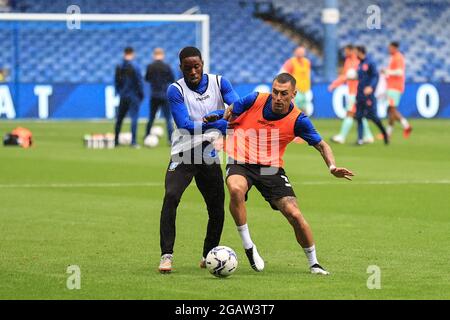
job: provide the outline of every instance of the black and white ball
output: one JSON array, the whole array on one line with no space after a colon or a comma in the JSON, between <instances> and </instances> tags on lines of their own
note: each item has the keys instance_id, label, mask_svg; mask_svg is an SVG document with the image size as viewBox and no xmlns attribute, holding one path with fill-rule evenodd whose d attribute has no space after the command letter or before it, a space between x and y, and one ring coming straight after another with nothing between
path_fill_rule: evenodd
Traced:
<instances>
[{"instance_id":1,"label":"black and white ball","mask_svg":"<svg viewBox=\"0 0 450 320\"><path fill-rule=\"evenodd\" d=\"M210 273L219 278L224 278L229 276L234 273L238 265L237 255L234 250L228 247L224 246L219 246L212 249L208 254L206 258L206 266Z\"/></svg>"}]
</instances>

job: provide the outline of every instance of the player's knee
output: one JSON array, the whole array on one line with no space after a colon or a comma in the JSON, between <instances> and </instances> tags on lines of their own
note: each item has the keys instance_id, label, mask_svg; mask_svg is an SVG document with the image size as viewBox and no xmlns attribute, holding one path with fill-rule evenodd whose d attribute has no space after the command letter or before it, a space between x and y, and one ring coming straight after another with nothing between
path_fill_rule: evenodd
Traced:
<instances>
[{"instance_id":1,"label":"player's knee","mask_svg":"<svg viewBox=\"0 0 450 320\"><path fill-rule=\"evenodd\" d=\"M241 200L245 199L245 195L246 191L245 187L240 185L232 185L228 184L228 189L230 194L230 198L233 200Z\"/></svg>"},{"instance_id":2,"label":"player's knee","mask_svg":"<svg viewBox=\"0 0 450 320\"><path fill-rule=\"evenodd\" d=\"M297 223L301 225L305 224L306 222L303 217L301 213L298 209L299 208L292 208L288 208L284 213L284 214L289 221L289 222L293 223Z\"/></svg>"},{"instance_id":3,"label":"player's knee","mask_svg":"<svg viewBox=\"0 0 450 320\"><path fill-rule=\"evenodd\" d=\"M166 190L164 198L164 202L172 203L173 204L178 204L180 200L181 196L176 190L172 190L168 189L170 190Z\"/></svg>"}]
</instances>

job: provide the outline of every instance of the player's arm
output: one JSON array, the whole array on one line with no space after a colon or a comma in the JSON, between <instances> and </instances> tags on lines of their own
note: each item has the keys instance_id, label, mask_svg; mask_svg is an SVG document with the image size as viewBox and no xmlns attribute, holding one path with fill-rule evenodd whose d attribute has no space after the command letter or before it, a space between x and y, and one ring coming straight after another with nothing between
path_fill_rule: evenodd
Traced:
<instances>
[{"instance_id":1,"label":"player's arm","mask_svg":"<svg viewBox=\"0 0 450 320\"><path fill-rule=\"evenodd\" d=\"M336 167L335 163L335 159L331 148L326 142L322 140L322 141L314 146L321 154L330 171L331 174L338 178L344 178L348 180L352 180L351 177L355 175L349 170L345 168L337 167Z\"/></svg>"},{"instance_id":2,"label":"player's arm","mask_svg":"<svg viewBox=\"0 0 450 320\"><path fill-rule=\"evenodd\" d=\"M239 99L229 106L225 111L224 116L223 114L223 119L228 120L232 117L236 117L240 115L249 109L253 105L256 100L258 96L258 92L254 92L244 97Z\"/></svg>"},{"instance_id":3,"label":"player's arm","mask_svg":"<svg viewBox=\"0 0 450 320\"><path fill-rule=\"evenodd\" d=\"M404 62L397 58L395 58L395 59L390 67L385 72L388 77L402 77L404 74L404 68L405 70Z\"/></svg>"},{"instance_id":4,"label":"player's arm","mask_svg":"<svg viewBox=\"0 0 450 320\"><path fill-rule=\"evenodd\" d=\"M291 59L288 59L283 65L281 68L279 73L287 73L292 74L293 70L293 65Z\"/></svg>"},{"instance_id":5,"label":"player's arm","mask_svg":"<svg viewBox=\"0 0 450 320\"><path fill-rule=\"evenodd\" d=\"M172 115L176 124L178 129L183 129L188 131L191 133L203 133L210 129L216 129L220 130L225 135L227 125L227 121L222 119L211 123L205 123L201 121L192 121L190 118L187 106L185 105L183 97L181 93L175 85L170 85L167 91L168 100Z\"/></svg>"},{"instance_id":6,"label":"player's arm","mask_svg":"<svg viewBox=\"0 0 450 320\"><path fill-rule=\"evenodd\" d=\"M376 66L372 61L369 66L370 70L370 74L371 78L370 82L370 86L375 92L375 89L378 83L379 78L379 74Z\"/></svg>"},{"instance_id":7,"label":"player's arm","mask_svg":"<svg viewBox=\"0 0 450 320\"><path fill-rule=\"evenodd\" d=\"M138 91L138 95L141 100L144 98L144 83L142 75L138 67L136 66L134 66L134 68L136 80Z\"/></svg>"},{"instance_id":8,"label":"player's arm","mask_svg":"<svg viewBox=\"0 0 450 320\"><path fill-rule=\"evenodd\" d=\"M364 94L368 96L372 94L375 90L377 86L379 79L379 74L377 70L376 65L372 62L370 62L369 65L368 75L369 77L369 84L364 89Z\"/></svg>"},{"instance_id":9,"label":"player's arm","mask_svg":"<svg viewBox=\"0 0 450 320\"><path fill-rule=\"evenodd\" d=\"M222 97L224 102L228 105L232 105L233 103L239 99L239 97L229 81L223 77L221 77L220 84L220 88ZM213 122L223 118L225 111L224 109L219 109L214 111L213 111L206 115L202 120L206 123Z\"/></svg>"},{"instance_id":10,"label":"player's arm","mask_svg":"<svg viewBox=\"0 0 450 320\"><path fill-rule=\"evenodd\" d=\"M115 90L119 95L121 91L122 90L123 82L123 78L122 71L120 66L116 66L114 82L115 84Z\"/></svg>"},{"instance_id":11,"label":"player's arm","mask_svg":"<svg viewBox=\"0 0 450 320\"><path fill-rule=\"evenodd\" d=\"M328 89L330 92L332 91L341 85L345 84L347 80L346 75L345 73L344 73L340 75L329 85Z\"/></svg>"},{"instance_id":12,"label":"player's arm","mask_svg":"<svg viewBox=\"0 0 450 320\"><path fill-rule=\"evenodd\" d=\"M330 171L330 173L339 178L345 178L351 181L352 172L345 168L337 168L335 164L335 159L332 151L330 146L323 140L307 116L302 113L297 119L294 129L295 135L301 138L306 141L309 145L313 146L319 151L323 158Z\"/></svg>"},{"instance_id":13,"label":"player's arm","mask_svg":"<svg viewBox=\"0 0 450 320\"><path fill-rule=\"evenodd\" d=\"M152 77L153 73L151 69L151 65L148 65L146 70L145 79L146 82L150 82L152 81Z\"/></svg>"}]
</instances>

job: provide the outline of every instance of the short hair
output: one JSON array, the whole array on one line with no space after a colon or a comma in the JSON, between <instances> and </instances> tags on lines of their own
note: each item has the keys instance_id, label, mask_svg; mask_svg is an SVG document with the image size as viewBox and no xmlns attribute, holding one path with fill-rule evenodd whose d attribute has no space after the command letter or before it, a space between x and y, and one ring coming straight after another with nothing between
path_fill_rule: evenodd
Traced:
<instances>
[{"instance_id":1,"label":"short hair","mask_svg":"<svg viewBox=\"0 0 450 320\"><path fill-rule=\"evenodd\" d=\"M199 57L202 61L202 56L200 51L198 48L194 47L185 47L180 51L179 56L180 64L181 64L183 59L190 57Z\"/></svg>"},{"instance_id":2,"label":"short hair","mask_svg":"<svg viewBox=\"0 0 450 320\"><path fill-rule=\"evenodd\" d=\"M163 54L165 53L163 49L159 47L158 47L154 49L153 52L154 55Z\"/></svg>"},{"instance_id":3,"label":"short hair","mask_svg":"<svg viewBox=\"0 0 450 320\"><path fill-rule=\"evenodd\" d=\"M124 54L130 54L134 53L134 49L131 47L126 47L124 50Z\"/></svg>"},{"instance_id":4,"label":"short hair","mask_svg":"<svg viewBox=\"0 0 450 320\"><path fill-rule=\"evenodd\" d=\"M293 87L297 86L296 85L296 80L291 74L287 73L281 73L274 78L273 82L277 81L278 82L282 84L289 82L290 82Z\"/></svg>"},{"instance_id":5,"label":"short hair","mask_svg":"<svg viewBox=\"0 0 450 320\"><path fill-rule=\"evenodd\" d=\"M395 41L393 41L389 44L392 46L398 49L400 45L399 42Z\"/></svg>"},{"instance_id":6,"label":"short hair","mask_svg":"<svg viewBox=\"0 0 450 320\"><path fill-rule=\"evenodd\" d=\"M360 45L356 47L357 51L362 52L360 53L366 54L367 52L366 47L361 45Z\"/></svg>"},{"instance_id":7,"label":"short hair","mask_svg":"<svg viewBox=\"0 0 450 320\"><path fill-rule=\"evenodd\" d=\"M352 44L348 44L343 48L351 50L354 49L354 45Z\"/></svg>"}]
</instances>

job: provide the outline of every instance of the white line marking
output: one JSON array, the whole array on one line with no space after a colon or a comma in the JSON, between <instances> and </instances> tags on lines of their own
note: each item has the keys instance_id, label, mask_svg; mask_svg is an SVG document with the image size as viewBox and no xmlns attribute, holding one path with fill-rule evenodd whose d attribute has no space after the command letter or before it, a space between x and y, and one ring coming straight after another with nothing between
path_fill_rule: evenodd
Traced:
<instances>
[{"instance_id":1,"label":"white line marking","mask_svg":"<svg viewBox=\"0 0 450 320\"><path fill-rule=\"evenodd\" d=\"M149 182L147 183L143 182L141 183L61 183L39 184L0 184L0 188L111 188L132 187L160 187L165 185L162 183L155 183Z\"/></svg>"},{"instance_id":2,"label":"white line marking","mask_svg":"<svg viewBox=\"0 0 450 320\"><path fill-rule=\"evenodd\" d=\"M6 189L9 188L112 188L135 187L160 187L164 186L164 182L139 182L121 183L60 183L38 184L0 184L0 188ZM402 181L397 181L332 181L312 181L298 182L300 183L293 182L294 187L297 185L338 185L342 186L363 185L404 185L409 184L416 185L439 184L450 184L450 180L434 180Z\"/></svg>"},{"instance_id":3,"label":"white line marking","mask_svg":"<svg viewBox=\"0 0 450 320\"><path fill-rule=\"evenodd\" d=\"M312 182L314 181L297 183L301 185L343 185L341 186L348 185L399 185L412 184L416 185L429 184L450 184L450 180L435 180L409 181L405 180L391 181L347 181L340 179L343 181L336 181L330 182L324 181L320 181Z\"/></svg>"}]
</instances>

